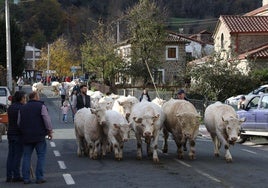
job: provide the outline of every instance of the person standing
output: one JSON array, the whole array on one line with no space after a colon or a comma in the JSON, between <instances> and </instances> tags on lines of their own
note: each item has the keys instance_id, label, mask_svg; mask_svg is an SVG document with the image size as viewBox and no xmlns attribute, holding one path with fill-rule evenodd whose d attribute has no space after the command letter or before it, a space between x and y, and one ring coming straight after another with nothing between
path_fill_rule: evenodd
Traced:
<instances>
[{"instance_id":1,"label":"person standing","mask_svg":"<svg viewBox=\"0 0 268 188\"><path fill-rule=\"evenodd\" d=\"M7 111L8 115L8 122L9 122L7 134L8 144L8 153L6 165L6 182L18 182L23 181L20 171L21 160L23 152L23 146L21 138L21 134L19 128L17 124L18 116L19 109L20 109L22 105L26 103L26 93L23 91L16 91L13 97L12 98L12 103L9 107Z\"/></svg>"},{"instance_id":2,"label":"person standing","mask_svg":"<svg viewBox=\"0 0 268 188\"><path fill-rule=\"evenodd\" d=\"M63 106L63 104L66 98L66 89L64 83L65 82L62 82L60 88L59 86L59 90L61 98L61 106Z\"/></svg>"},{"instance_id":3,"label":"person standing","mask_svg":"<svg viewBox=\"0 0 268 188\"><path fill-rule=\"evenodd\" d=\"M77 100L77 90L73 90L70 96L69 101L70 103L73 116L74 116L75 112L76 114L77 108L76 110ZM80 91L80 88L79 89Z\"/></svg>"},{"instance_id":4,"label":"person standing","mask_svg":"<svg viewBox=\"0 0 268 188\"><path fill-rule=\"evenodd\" d=\"M66 100L63 104L63 106L61 108L63 117L62 118L63 122L67 123L68 116L69 106L68 102Z\"/></svg>"},{"instance_id":5,"label":"person standing","mask_svg":"<svg viewBox=\"0 0 268 188\"><path fill-rule=\"evenodd\" d=\"M239 109L245 109L246 98L243 94L240 98L240 102L239 100L237 107Z\"/></svg>"},{"instance_id":6,"label":"person standing","mask_svg":"<svg viewBox=\"0 0 268 188\"><path fill-rule=\"evenodd\" d=\"M24 84L23 77L22 76L20 77L19 78L17 82L17 84L19 88L19 90L22 90L22 88Z\"/></svg>"},{"instance_id":7,"label":"person standing","mask_svg":"<svg viewBox=\"0 0 268 188\"><path fill-rule=\"evenodd\" d=\"M150 102L151 102L151 100L147 90L145 89L144 88L142 95L141 93L140 102L143 100Z\"/></svg>"},{"instance_id":8,"label":"person standing","mask_svg":"<svg viewBox=\"0 0 268 188\"><path fill-rule=\"evenodd\" d=\"M78 110L85 107L88 108L90 108L91 104L90 106L90 97L91 96L87 95L87 86L84 84L83 83L80 87L80 93L81 94L77 95L77 101L76 106L77 110Z\"/></svg>"},{"instance_id":9,"label":"person standing","mask_svg":"<svg viewBox=\"0 0 268 188\"><path fill-rule=\"evenodd\" d=\"M24 154L23 152L22 171L23 179L25 184L31 183L30 176L31 157L34 149L36 151L37 157L37 162L35 171L36 183L38 184L45 183L44 174L45 158L46 154L47 146L45 137L48 136L49 139L52 139L52 126L51 119L48 113L47 107L45 106L43 101L40 101L39 92L33 92L29 94L29 101L23 106L21 108L19 112L18 122L22 135L23 146Z\"/></svg>"},{"instance_id":10,"label":"person standing","mask_svg":"<svg viewBox=\"0 0 268 188\"><path fill-rule=\"evenodd\" d=\"M184 100L189 101L187 97L186 99L186 95L184 90L182 89L180 89L177 94L177 98L180 99Z\"/></svg>"}]
</instances>

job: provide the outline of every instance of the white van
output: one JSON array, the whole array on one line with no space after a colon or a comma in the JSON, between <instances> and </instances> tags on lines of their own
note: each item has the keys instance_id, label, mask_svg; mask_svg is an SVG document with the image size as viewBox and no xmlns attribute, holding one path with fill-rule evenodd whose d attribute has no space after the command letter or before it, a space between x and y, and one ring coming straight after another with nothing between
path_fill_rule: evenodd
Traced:
<instances>
[{"instance_id":1,"label":"white van","mask_svg":"<svg viewBox=\"0 0 268 188\"><path fill-rule=\"evenodd\" d=\"M11 105L12 96L10 91L8 87L4 86L0 86L0 104L6 106L7 108L10 104Z\"/></svg>"}]
</instances>

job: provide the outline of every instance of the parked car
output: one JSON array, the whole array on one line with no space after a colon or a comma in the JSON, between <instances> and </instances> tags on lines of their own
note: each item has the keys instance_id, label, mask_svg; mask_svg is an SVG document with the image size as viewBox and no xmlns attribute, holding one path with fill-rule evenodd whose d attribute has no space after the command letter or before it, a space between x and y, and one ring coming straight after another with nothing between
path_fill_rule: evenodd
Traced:
<instances>
[{"instance_id":1,"label":"parked car","mask_svg":"<svg viewBox=\"0 0 268 188\"><path fill-rule=\"evenodd\" d=\"M238 117L241 118L245 117L246 121L241 125L241 137L240 141L242 142L246 140L248 137L253 136L263 136L268 138L268 93L264 94L252 95L246 101L244 109L239 109L237 112Z\"/></svg>"},{"instance_id":2,"label":"parked car","mask_svg":"<svg viewBox=\"0 0 268 188\"><path fill-rule=\"evenodd\" d=\"M5 106L6 107L7 107L11 104L12 96L10 91L8 87L4 86L0 86L0 104Z\"/></svg>"},{"instance_id":3,"label":"parked car","mask_svg":"<svg viewBox=\"0 0 268 188\"><path fill-rule=\"evenodd\" d=\"M247 94L242 94L235 96L229 97L231 98L226 99L225 103L230 105L235 106L238 104L238 100L239 101L241 96L243 95L247 98L248 98L252 95L255 95L264 93L268 93L268 84L264 85L263 85Z\"/></svg>"}]
</instances>

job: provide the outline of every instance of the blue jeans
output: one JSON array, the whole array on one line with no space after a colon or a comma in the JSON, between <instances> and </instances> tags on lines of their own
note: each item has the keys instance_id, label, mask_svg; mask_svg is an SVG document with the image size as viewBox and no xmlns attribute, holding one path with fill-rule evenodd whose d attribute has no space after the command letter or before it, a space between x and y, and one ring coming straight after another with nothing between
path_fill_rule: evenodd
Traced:
<instances>
[{"instance_id":1,"label":"blue jeans","mask_svg":"<svg viewBox=\"0 0 268 188\"><path fill-rule=\"evenodd\" d=\"M8 135L8 153L6 167L6 174L7 178L19 178L21 177L20 168L21 160L23 152L23 145L21 141L21 137L17 135Z\"/></svg>"},{"instance_id":2,"label":"blue jeans","mask_svg":"<svg viewBox=\"0 0 268 188\"><path fill-rule=\"evenodd\" d=\"M67 114L63 114L63 121L66 122L67 122Z\"/></svg>"},{"instance_id":3,"label":"blue jeans","mask_svg":"<svg viewBox=\"0 0 268 188\"><path fill-rule=\"evenodd\" d=\"M35 143L24 144L23 164L22 165L22 173L24 181L30 181L30 176L31 158L34 148L36 150L37 158L37 163L35 171L36 180L43 180L44 178L44 173L45 159L47 147L46 140L43 141Z\"/></svg>"}]
</instances>

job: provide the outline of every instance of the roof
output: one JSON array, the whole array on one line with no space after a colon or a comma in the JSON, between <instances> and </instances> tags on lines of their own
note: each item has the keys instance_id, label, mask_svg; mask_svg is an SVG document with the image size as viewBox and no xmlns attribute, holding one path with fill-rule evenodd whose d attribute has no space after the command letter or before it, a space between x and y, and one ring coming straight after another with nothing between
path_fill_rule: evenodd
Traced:
<instances>
[{"instance_id":1,"label":"roof","mask_svg":"<svg viewBox=\"0 0 268 188\"><path fill-rule=\"evenodd\" d=\"M26 45L25 47L25 51L42 51L40 49L33 47L35 46L30 46Z\"/></svg>"},{"instance_id":2,"label":"roof","mask_svg":"<svg viewBox=\"0 0 268 188\"><path fill-rule=\"evenodd\" d=\"M240 16L226 15L222 15L218 20L225 24L230 32L231 33L268 33L268 16Z\"/></svg>"},{"instance_id":3,"label":"roof","mask_svg":"<svg viewBox=\"0 0 268 188\"><path fill-rule=\"evenodd\" d=\"M178 39L186 42L193 42L191 41L199 43L203 45L210 44L208 45L213 45L210 43L199 40L195 38L191 38L183 35L181 34L176 33L171 31L167 32L169 33L168 40L175 40L177 37L177 41Z\"/></svg>"},{"instance_id":4,"label":"roof","mask_svg":"<svg viewBox=\"0 0 268 188\"><path fill-rule=\"evenodd\" d=\"M268 4L265 5L259 8L245 14L243 15L246 16L253 16L266 14L267 16L268 10Z\"/></svg>"},{"instance_id":5,"label":"roof","mask_svg":"<svg viewBox=\"0 0 268 188\"><path fill-rule=\"evenodd\" d=\"M267 59L268 57L268 43L264 44L263 45L253 49L249 50L248 51L243 53L239 55L238 54L238 59L242 59L251 58L263 59Z\"/></svg>"}]
</instances>

